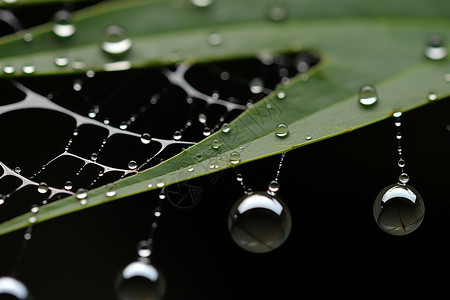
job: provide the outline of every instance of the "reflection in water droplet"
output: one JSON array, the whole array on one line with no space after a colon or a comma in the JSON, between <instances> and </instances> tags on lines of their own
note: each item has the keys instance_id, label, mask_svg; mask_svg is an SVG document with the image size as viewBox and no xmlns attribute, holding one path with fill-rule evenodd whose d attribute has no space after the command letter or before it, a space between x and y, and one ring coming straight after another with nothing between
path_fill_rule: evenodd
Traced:
<instances>
[{"instance_id":1,"label":"reflection in water droplet","mask_svg":"<svg viewBox=\"0 0 450 300\"><path fill-rule=\"evenodd\" d=\"M203 132L202 132L205 137L209 136L210 134L211 136L211 129L208 127L204 127Z\"/></svg>"},{"instance_id":2,"label":"reflection in water droplet","mask_svg":"<svg viewBox=\"0 0 450 300\"><path fill-rule=\"evenodd\" d=\"M118 278L116 286L116 294L119 300L140 299L161 299L165 291L165 282L159 271L152 265L141 261L136 261L125 267Z\"/></svg>"},{"instance_id":3,"label":"reflection in water droplet","mask_svg":"<svg viewBox=\"0 0 450 300\"><path fill-rule=\"evenodd\" d=\"M232 152L229 157L230 162L233 164L237 164L241 161L240 154L237 152Z\"/></svg>"},{"instance_id":4,"label":"reflection in water droplet","mask_svg":"<svg viewBox=\"0 0 450 300\"><path fill-rule=\"evenodd\" d=\"M48 185L44 182L42 182L38 185L37 189L39 193L43 194L47 193L49 189Z\"/></svg>"},{"instance_id":5,"label":"reflection in water droplet","mask_svg":"<svg viewBox=\"0 0 450 300\"><path fill-rule=\"evenodd\" d=\"M224 123L221 128L222 132L225 133L229 133L231 128L229 124L228 123Z\"/></svg>"},{"instance_id":6,"label":"reflection in water droplet","mask_svg":"<svg viewBox=\"0 0 450 300\"><path fill-rule=\"evenodd\" d=\"M218 33L214 32L210 34L209 35L207 39L209 45L213 46L217 46L221 44L223 40L222 35Z\"/></svg>"},{"instance_id":7,"label":"reflection in water droplet","mask_svg":"<svg viewBox=\"0 0 450 300\"><path fill-rule=\"evenodd\" d=\"M105 193L107 197L113 197L117 195L117 190L116 192L115 184L113 183L108 183L106 186L106 193Z\"/></svg>"},{"instance_id":8,"label":"reflection in water droplet","mask_svg":"<svg viewBox=\"0 0 450 300\"><path fill-rule=\"evenodd\" d=\"M73 187L73 183L70 181L66 181L65 186L64 184L64 189L69 190L71 190Z\"/></svg>"},{"instance_id":9,"label":"reflection in water droplet","mask_svg":"<svg viewBox=\"0 0 450 300\"><path fill-rule=\"evenodd\" d=\"M256 192L249 195L246 195L236 202L230 210L228 221L228 227L231 236L238 246L250 252L257 253L263 253L271 251L282 245L286 240L291 232L292 220L290 212L287 206L278 198L262 192Z\"/></svg>"},{"instance_id":10,"label":"reflection in water droplet","mask_svg":"<svg viewBox=\"0 0 450 300\"><path fill-rule=\"evenodd\" d=\"M182 138L182 134L181 131L175 131L173 135L173 139L175 140L179 140Z\"/></svg>"},{"instance_id":11,"label":"reflection in water droplet","mask_svg":"<svg viewBox=\"0 0 450 300\"><path fill-rule=\"evenodd\" d=\"M221 142L218 140L216 139L212 141L212 145L211 143L213 149L219 149L221 145Z\"/></svg>"},{"instance_id":12,"label":"reflection in water droplet","mask_svg":"<svg viewBox=\"0 0 450 300\"><path fill-rule=\"evenodd\" d=\"M76 28L72 21L72 15L69 11L65 10L61 10L57 12L56 12L54 16L54 23L52 27L52 30L55 35L62 38L67 38L74 35L76 31Z\"/></svg>"},{"instance_id":13,"label":"reflection in water droplet","mask_svg":"<svg viewBox=\"0 0 450 300\"><path fill-rule=\"evenodd\" d=\"M17 167L13 170L18 174L22 173L21 172L21 168L19 167Z\"/></svg>"},{"instance_id":14,"label":"reflection in water droplet","mask_svg":"<svg viewBox=\"0 0 450 300\"><path fill-rule=\"evenodd\" d=\"M256 77L251 80L249 84L250 86L250 91L254 94L258 94L262 92L264 88L264 84L261 78Z\"/></svg>"},{"instance_id":15,"label":"reflection in water droplet","mask_svg":"<svg viewBox=\"0 0 450 300\"><path fill-rule=\"evenodd\" d=\"M430 93L427 95L427 99L430 101L433 101L437 100L437 95L434 93Z\"/></svg>"},{"instance_id":16,"label":"reflection in water droplet","mask_svg":"<svg viewBox=\"0 0 450 300\"><path fill-rule=\"evenodd\" d=\"M11 65L7 65L3 66L3 72L6 74L13 74L15 71L15 67Z\"/></svg>"},{"instance_id":17,"label":"reflection in water droplet","mask_svg":"<svg viewBox=\"0 0 450 300\"><path fill-rule=\"evenodd\" d=\"M289 133L289 129L287 125L283 123L279 123L276 128L275 133L277 137L283 138L287 137Z\"/></svg>"},{"instance_id":18,"label":"reflection in water droplet","mask_svg":"<svg viewBox=\"0 0 450 300\"><path fill-rule=\"evenodd\" d=\"M138 165L136 161L132 160L128 163L128 167L131 171L132 170L136 169Z\"/></svg>"},{"instance_id":19,"label":"reflection in water droplet","mask_svg":"<svg viewBox=\"0 0 450 300\"><path fill-rule=\"evenodd\" d=\"M141 138L141 142L144 144L148 144L150 143L152 139L149 133L145 133L143 134L142 134Z\"/></svg>"},{"instance_id":20,"label":"reflection in water droplet","mask_svg":"<svg viewBox=\"0 0 450 300\"><path fill-rule=\"evenodd\" d=\"M199 7L207 7L211 5L213 1L214 0L191 0L191 2L194 6Z\"/></svg>"},{"instance_id":21,"label":"reflection in water droplet","mask_svg":"<svg viewBox=\"0 0 450 300\"><path fill-rule=\"evenodd\" d=\"M410 233L417 229L424 218L425 208L423 200L421 196L415 189L408 185L393 184L388 186L380 192L375 201L373 207L373 211L374 217L379 227L386 232L393 235L405 235Z\"/></svg>"},{"instance_id":22,"label":"reflection in water droplet","mask_svg":"<svg viewBox=\"0 0 450 300\"><path fill-rule=\"evenodd\" d=\"M401 173L398 178L400 184L406 184L409 180L409 175L406 173Z\"/></svg>"},{"instance_id":23,"label":"reflection in water droplet","mask_svg":"<svg viewBox=\"0 0 450 300\"><path fill-rule=\"evenodd\" d=\"M16 279L12 277L8 277L4 276L6 277L0 277L0 299L23 300L29 299L29 293L27 288L23 283Z\"/></svg>"},{"instance_id":24,"label":"reflection in water droplet","mask_svg":"<svg viewBox=\"0 0 450 300\"><path fill-rule=\"evenodd\" d=\"M360 104L367 107L376 104L378 100L378 97L377 92L374 86L367 84L368 85L363 85L360 89L358 93L358 100Z\"/></svg>"},{"instance_id":25,"label":"reflection in water droplet","mask_svg":"<svg viewBox=\"0 0 450 300\"><path fill-rule=\"evenodd\" d=\"M127 53L131 49L132 45L132 40L128 36L126 30L122 27L118 25L110 25L105 29L102 42L101 43L101 49L108 54L113 55L121 55Z\"/></svg>"},{"instance_id":26,"label":"reflection in water droplet","mask_svg":"<svg viewBox=\"0 0 450 300\"><path fill-rule=\"evenodd\" d=\"M433 34L428 37L427 42L427 46L424 53L427 58L433 60L440 60L444 59L447 55L447 50L443 36L439 34Z\"/></svg>"},{"instance_id":27,"label":"reflection in water droplet","mask_svg":"<svg viewBox=\"0 0 450 300\"><path fill-rule=\"evenodd\" d=\"M40 209L38 205L34 204L34 206L33 204L30 211L35 214L40 211L38 210Z\"/></svg>"}]
</instances>

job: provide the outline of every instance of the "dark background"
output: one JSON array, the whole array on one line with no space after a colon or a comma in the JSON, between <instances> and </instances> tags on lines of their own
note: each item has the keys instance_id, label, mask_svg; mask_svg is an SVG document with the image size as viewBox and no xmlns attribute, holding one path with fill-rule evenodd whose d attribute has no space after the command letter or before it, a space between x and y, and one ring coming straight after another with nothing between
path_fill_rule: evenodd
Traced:
<instances>
[{"instance_id":1,"label":"dark background","mask_svg":"<svg viewBox=\"0 0 450 300\"><path fill-rule=\"evenodd\" d=\"M405 170L411 177L410 184L420 192L424 199L426 210L423 224L410 235L399 237L387 235L378 228L372 214L373 200L384 187L396 182L399 174L396 134L392 119L287 153L281 172L278 196L286 202L292 214L293 226L289 238L280 248L266 254L252 254L238 248L230 238L227 227L227 218L230 207L244 194L236 179L236 172L243 174L245 185L255 190L264 190L275 175L280 157L275 156L201 178L203 197L198 206L185 210L175 208L166 200L156 233L152 261L166 278L167 290L164 299L297 299L305 295L315 298L322 296L354 296L386 294L386 286L393 292L406 293L433 287L433 279L441 277L448 260L447 247L449 208L449 185L450 115L450 101L444 100L404 114L402 127ZM23 243L23 230L0 237L0 276L15 273L29 288L37 300L114 299L114 283L121 269L136 258L136 244L149 235L159 191L150 191L33 226L31 241ZM20 166L24 175L30 176L64 148L74 128L73 119L57 113L33 110L0 115L0 159L11 167ZM94 102L108 100L109 91L127 78L129 82L120 89L106 115L117 123L130 115L124 108L135 105L130 99L141 99L155 92L144 83L151 77L164 86L164 80L153 70L142 70L137 73L97 74L94 83L85 85L82 93L74 93L70 86L79 76L66 76L61 78L21 79L23 83L44 95L51 93L57 102L85 115ZM176 111L170 106L157 111L166 122L161 126L151 125L161 135L169 135L192 114L203 110L201 104ZM105 155L102 159L112 161L122 166L132 157L143 155L141 146L124 137L113 140L109 157ZM39 195L33 190L15 195L10 204L1 206L0 213L2 220L26 211ZM74 149L82 155L88 155L97 149L106 132L93 128L83 128L82 136ZM76 162L64 161L38 178L56 184L77 167ZM11 99L15 93L6 80L2 85L2 99ZM2 180L0 193L6 194L18 183ZM199 128L191 128L191 138L198 138ZM133 130L140 133L145 124L138 124ZM170 95L183 92L173 88Z\"/></svg>"}]
</instances>

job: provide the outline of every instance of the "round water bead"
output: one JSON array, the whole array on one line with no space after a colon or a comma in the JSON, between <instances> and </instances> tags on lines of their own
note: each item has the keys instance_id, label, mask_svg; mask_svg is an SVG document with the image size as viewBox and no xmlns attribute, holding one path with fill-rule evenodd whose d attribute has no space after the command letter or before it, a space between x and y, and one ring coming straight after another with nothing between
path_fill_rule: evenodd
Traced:
<instances>
[{"instance_id":1,"label":"round water bead","mask_svg":"<svg viewBox=\"0 0 450 300\"><path fill-rule=\"evenodd\" d=\"M423 200L420 194L412 187L406 184L392 184L383 189L379 194L374 202L373 211L374 217L379 227L386 232L393 235L405 235L412 232L419 227L424 217L425 209Z\"/></svg>"},{"instance_id":2,"label":"round water bead","mask_svg":"<svg viewBox=\"0 0 450 300\"><path fill-rule=\"evenodd\" d=\"M358 99L359 103L363 106L370 106L374 105L378 101L378 97L377 92L374 86L367 84L368 85L363 85L360 89L358 93Z\"/></svg>"},{"instance_id":3,"label":"round water bead","mask_svg":"<svg viewBox=\"0 0 450 300\"><path fill-rule=\"evenodd\" d=\"M124 28L118 25L111 25L105 28L103 39L101 43L101 49L108 54L117 56L118 55L122 55L126 53L131 49L132 45L132 40L128 36L128 34Z\"/></svg>"},{"instance_id":4,"label":"round water bead","mask_svg":"<svg viewBox=\"0 0 450 300\"><path fill-rule=\"evenodd\" d=\"M292 224L292 220L290 212L287 206L278 197L269 195L264 192L255 192L244 196L234 204L229 213L228 224L229 231L232 238L238 246L250 252L257 253L263 253L271 251L277 248L283 244L289 235Z\"/></svg>"},{"instance_id":5,"label":"round water bead","mask_svg":"<svg viewBox=\"0 0 450 300\"><path fill-rule=\"evenodd\" d=\"M439 34L433 34L429 36L428 37L427 42L427 46L425 49L424 53L427 58L431 60L439 60L444 59L447 55L447 50L443 36Z\"/></svg>"},{"instance_id":6,"label":"round water bead","mask_svg":"<svg viewBox=\"0 0 450 300\"><path fill-rule=\"evenodd\" d=\"M16 279L11 277L0 277L0 299L22 300L29 299L30 299L30 297L29 292L27 288L23 283Z\"/></svg>"},{"instance_id":7,"label":"round water bead","mask_svg":"<svg viewBox=\"0 0 450 300\"><path fill-rule=\"evenodd\" d=\"M65 10L61 10L57 12L56 13L54 17L54 23L52 27L52 30L55 35L62 38L66 38L71 36L75 34L76 30L76 28L72 21L72 15L69 11Z\"/></svg>"},{"instance_id":8,"label":"round water bead","mask_svg":"<svg viewBox=\"0 0 450 300\"><path fill-rule=\"evenodd\" d=\"M141 261L135 261L126 266L118 278L116 285L116 292L118 299L123 300L139 299L152 300L162 299L162 297L165 291L165 282L159 271L152 265Z\"/></svg>"},{"instance_id":9,"label":"round water bead","mask_svg":"<svg viewBox=\"0 0 450 300\"><path fill-rule=\"evenodd\" d=\"M287 125L283 123L279 123L276 128L275 133L277 137L283 138L287 137L289 133L289 129Z\"/></svg>"}]
</instances>

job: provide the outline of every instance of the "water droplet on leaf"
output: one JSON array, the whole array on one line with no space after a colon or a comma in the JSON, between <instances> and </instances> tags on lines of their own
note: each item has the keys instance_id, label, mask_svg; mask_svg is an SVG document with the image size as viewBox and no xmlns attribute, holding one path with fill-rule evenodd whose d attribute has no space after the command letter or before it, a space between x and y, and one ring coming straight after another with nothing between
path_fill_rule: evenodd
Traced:
<instances>
[{"instance_id":1,"label":"water droplet on leaf","mask_svg":"<svg viewBox=\"0 0 450 300\"><path fill-rule=\"evenodd\" d=\"M148 144L150 143L152 139L149 133L145 133L143 134L142 134L141 138L141 142L144 144Z\"/></svg>"},{"instance_id":2,"label":"water droplet on leaf","mask_svg":"<svg viewBox=\"0 0 450 300\"><path fill-rule=\"evenodd\" d=\"M287 125L283 123L279 123L276 128L275 133L277 137L283 138L287 137L289 133L289 129Z\"/></svg>"},{"instance_id":3,"label":"water droplet on leaf","mask_svg":"<svg viewBox=\"0 0 450 300\"><path fill-rule=\"evenodd\" d=\"M116 192L115 184L113 183L108 183L106 186L106 191L105 193L107 197L113 197L117 195L117 190Z\"/></svg>"},{"instance_id":4,"label":"water droplet on leaf","mask_svg":"<svg viewBox=\"0 0 450 300\"><path fill-rule=\"evenodd\" d=\"M363 85L360 89L358 93L358 100L360 104L367 107L376 104L378 100L378 97L377 92L374 86L367 84L368 85Z\"/></svg>"},{"instance_id":5,"label":"water droplet on leaf","mask_svg":"<svg viewBox=\"0 0 450 300\"><path fill-rule=\"evenodd\" d=\"M66 10L61 10L57 12L56 12L54 16L54 23L52 27L52 30L55 35L62 38L66 38L70 37L74 35L76 31L76 28L72 21L72 13Z\"/></svg>"},{"instance_id":6,"label":"water droplet on leaf","mask_svg":"<svg viewBox=\"0 0 450 300\"><path fill-rule=\"evenodd\" d=\"M128 167L131 171L132 170L136 169L138 165L136 161L132 160L128 163Z\"/></svg>"},{"instance_id":7,"label":"water droplet on leaf","mask_svg":"<svg viewBox=\"0 0 450 300\"><path fill-rule=\"evenodd\" d=\"M132 40L128 36L128 34L124 28L118 25L110 25L105 29L102 42L101 43L101 48L105 53L116 56L122 55L126 53L131 49L132 45Z\"/></svg>"},{"instance_id":8,"label":"water droplet on leaf","mask_svg":"<svg viewBox=\"0 0 450 300\"><path fill-rule=\"evenodd\" d=\"M44 182L41 182L38 186L37 188L39 193L43 194L47 193L49 189L48 185Z\"/></svg>"},{"instance_id":9,"label":"water droplet on leaf","mask_svg":"<svg viewBox=\"0 0 450 300\"><path fill-rule=\"evenodd\" d=\"M427 42L427 46L424 53L427 58L431 60L440 60L444 59L447 55L447 50L443 36L439 34L433 34L428 37Z\"/></svg>"},{"instance_id":10,"label":"water droplet on leaf","mask_svg":"<svg viewBox=\"0 0 450 300\"><path fill-rule=\"evenodd\" d=\"M237 164L241 161L240 154L237 152L233 152L229 155L229 159L232 164Z\"/></svg>"}]
</instances>

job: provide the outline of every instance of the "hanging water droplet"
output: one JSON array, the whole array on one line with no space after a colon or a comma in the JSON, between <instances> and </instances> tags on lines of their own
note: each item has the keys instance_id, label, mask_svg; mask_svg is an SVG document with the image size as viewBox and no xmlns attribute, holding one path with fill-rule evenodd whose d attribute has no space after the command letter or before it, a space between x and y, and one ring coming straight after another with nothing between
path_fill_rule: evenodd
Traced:
<instances>
[{"instance_id":1,"label":"hanging water droplet","mask_svg":"<svg viewBox=\"0 0 450 300\"><path fill-rule=\"evenodd\" d=\"M96 109L92 109L88 112L88 116L91 118L95 118L97 115L96 111L94 110Z\"/></svg>"},{"instance_id":2,"label":"hanging water droplet","mask_svg":"<svg viewBox=\"0 0 450 300\"><path fill-rule=\"evenodd\" d=\"M430 34L432 35L428 36L427 42L427 46L424 53L427 58L433 60L440 60L444 59L447 55L447 50L443 36L439 34Z\"/></svg>"},{"instance_id":3,"label":"hanging water droplet","mask_svg":"<svg viewBox=\"0 0 450 300\"><path fill-rule=\"evenodd\" d=\"M239 173L239 174L236 175L236 179L238 182L242 182L244 178L243 179L243 175Z\"/></svg>"},{"instance_id":4,"label":"hanging water droplet","mask_svg":"<svg viewBox=\"0 0 450 300\"><path fill-rule=\"evenodd\" d=\"M17 167L13 170L18 174L22 173L21 172L21 168L19 167Z\"/></svg>"},{"instance_id":5,"label":"hanging water droplet","mask_svg":"<svg viewBox=\"0 0 450 300\"><path fill-rule=\"evenodd\" d=\"M207 120L207 116L205 114L201 113L198 115L198 121L203 124L206 124Z\"/></svg>"},{"instance_id":6,"label":"hanging water droplet","mask_svg":"<svg viewBox=\"0 0 450 300\"><path fill-rule=\"evenodd\" d=\"M35 204L33 204L30 210L32 213L37 214L35 213L39 212L39 206Z\"/></svg>"},{"instance_id":7,"label":"hanging water droplet","mask_svg":"<svg viewBox=\"0 0 450 300\"><path fill-rule=\"evenodd\" d=\"M126 121L122 121L119 126L120 129L122 130L126 130L128 126L127 122Z\"/></svg>"},{"instance_id":8,"label":"hanging water droplet","mask_svg":"<svg viewBox=\"0 0 450 300\"><path fill-rule=\"evenodd\" d=\"M398 178L400 184L406 184L409 180L409 175L406 173L401 173Z\"/></svg>"},{"instance_id":9,"label":"hanging water droplet","mask_svg":"<svg viewBox=\"0 0 450 300\"><path fill-rule=\"evenodd\" d=\"M367 107L367 106L371 106L377 103L378 99L377 91L376 90L374 86L367 84L368 85L363 85L360 89L358 93L358 100L360 104Z\"/></svg>"},{"instance_id":10,"label":"hanging water droplet","mask_svg":"<svg viewBox=\"0 0 450 300\"><path fill-rule=\"evenodd\" d=\"M125 54L131 49L132 45L132 40L128 36L128 34L124 28L118 25L111 25L106 27L101 44L101 49L108 54L116 56Z\"/></svg>"},{"instance_id":11,"label":"hanging water droplet","mask_svg":"<svg viewBox=\"0 0 450 300\"><path fill-rule=\"evenodd\" d=\"M148 258L151 254L151 247L150 243L147 240L143 240L139 242L137 248L138 255L142 258Z\"/></svg>"},{"instance_id":12,"label":"hanging water droplet","mask_svg":"<svg viewBox=\"0 0 450 300\"><path fill-rule=\"evenodd\" d=\"M141 135L141 139L140 139L143 144L148 144L150 143L152 139L149 133L145 133Z\"/></svg>"},{"instance_id":13,"label":"hanging water droplet","mask_svg":"<svg viewBox=\"0 0 450 300\"><path fill-rule=\"evenodd\" d=\"M256 77L251 80L249 84L250 86L250 90L253 94L257 94L261 93L264 89L264 84L261 78Z\"/></svg>"},{"instance_id":14,"label":"hanging water droplet","mask_svg":"<svg viewBox=\"0 0 450 300\"><path fill-rule=\"evenodd\" d=\"M122 270L116 285L116 294L119 300L140 299L162 299L165 292L165 283L164 279L158 270L152 265L144 261L140 260L131 263Z\"/></svg>"},{"instance_id":15,"label":"hanging water droplet","mask_svg":"<svg viewBox=\"0 0 450 300\"><path fill-rule=\"evenodd\" d=\"M405 162L401 157L398 162L398 166L401 168L405 167L406 163Z\"/></svg>"},{"instance_id":16,"label":"hanging water droplet","mask_svg":"<svg viewBox=\"0 0 450 300\"><path fill-rule=\"evenodd\" d=\"M72 15L69 11L65 10L61 10L57 12L56 12L54 16L54 22L52 28L53 33L57 36L62 38L66 38L70 37L74 35L76 31L76 28L72 20Z\"/></svg>"},{"instance_id":17,"label":"hanging water droplet","mask_svg":"<svg viewBox=\"0 0 450 300\"><path fill-rule=\"evenodd\" d=\"M71 190L73 187L73 183L70 181L66 181L65 186L64 184L64 189L69 190Z\"/></svg>"},{"instance_id":18,"label":"hanging water droplet","mask_svg":"<svg viewBox=\"0 0 450 300\"><path fill-rule=\"evenodd\" d=\"M23 300L25 300L30 299L30 295L28 290L26 286L21 282L13 277L9 277L5 276L6 277L0 277L0 299Z\"/></svg>"},{"instance_id":19,"label":"hanging water droplet","mask_svg":"<svg viewBox=\"0 0 450 300\"><path fill-rule=\"evenodd\" d=\"M213 149L219 149L221 145L221 142L218 140L216 139L212 141L211 145Z\"/></svg>"},{"instance_id":20,"label":"hanging water droplet","mask_svg":"<svg viewBox=\"0 0 450 300\"><path fill-rule=\"evenodd\" d=\"M276 128L275 133L277 137L283 138L287 137L289 133L289 129L287 125L283 123L279 123Z\"/></svg>"},{"instance_id":21,"label":"hanging water droplet","mask_svg":"<svg viewBox=\"0 0 450 300\"><path fill-rule=\"evenodd\" d=\"M379 227L386 232L393 235L405 235L412 232L418 228L423 219L425 211L424 203L422 197L415 189L408 185L404 184L393 184L382 190L377 197L374 203L373 210L374 217Z\"/></svg>"},{"instance_id":22,"label":"hanging water droplet","mask_svg":"<svg viewBox=\"0 0 450 300\"><path fill-rule=\"evenodd\" d=\"M77 91L78 92L82 90L83 84L81 80L79 79L75 79L73 83L73 87L74 91ZM94 113L94 111L92 108L89 113ZM97 115L95 114L93 117L94 117Z\"/></svg>"},{"instance_id":23,"label":"hanging water droplet","mask_svg":"<svg viewBox=\"0 0 450 300\"><path fill-rule=\"evenodd\" d=\"M28 223L33 224L37 222L37 217L36 216L32 216L28 218Z\"/></svg>"},{"instance_id":24,"label":"hanging water droplet","mask_svg":"<svg viewBox=\"0 0 450 300\"><path fill-rule=\"evenodd\" d=\"M240 154L237 152L231 152L229 156L229 159L232 164L237 164L241 161Z\"/></svg>"},{"instance_id":25,"label":"hanging water droplet","mask_svg":"<svg viewBox=\"0 0 450 300\"><path fill-rule=\"evenodd\" d=\"M136 161L132 160L128 163L128 167L131 171L132 170L136 169L138 165Z\"/></svg>"},{"instance_id":26,"label":"hanging water droplet","mask_svg":"<svg viewBox=\"0 0 450 300\"><path fill-rule=\"evenodd\" d=\"M279 198L267 194L263 192L255 192L244 196L234 204L229 213L228 224L229 231L232 238L238 246L250 252L257 253L263 253L272 251L282 245L286 240L291 232L292 220L290 212L287 206Z\"/></svg>"},{"instance_id":27,"label":"hanging water droplet","mask_svg":"<svg viewBox=\"0 0 450 300\"><path fill-rule=\"evenodd\" d=\"M48 185L44 182L42 182L38 185L37 189L39 193L43 194L47 193L49 189Z\"/></svg>"},{"instance_id":28,"label":"hanging water droplet","mask_svg":"<svg viewBox=\"0 0 450 300\"><path fill-rule=\"evenodd\" d=\"M175 131L173 135L173 139L175 140L179 140L182 138L182 134L181 131Z\"/></svg>"},{"instance_id":29,"label":"hanging water droplet","mask_svg":"<svg viewBox=\"0 0 450 300\"><path fill-rule=\"evenodd\" d=\"M280 185L278 181L277 180L273 180L269 183L268 190L268 194L272 195L276 195L275 194L279 189Z\"/></svg>"},{"instance_id":30,"label":"hanging water droplet","mask_svg":"<svg viewBox=\"0 0 450 300\"><path fill-rule=\"evenodd\" d=\"M213 46L217 46L221 44L223 39L221 34L217 33L218 32L214 32L210 34L209 33L207 40L209 45Z\"/></svg>"},{"instance_id":31,"label":"hanging water droplet","mask_svg":"<svg viewBox=\"0 0 450 300\"><path fill-rule=\"evenodd\" d=\"M209 136L210 134L211 136L211 129L208 127L204 127L203 131L202 132L205 137Z\"/></svg>"},{"instance_id":32,"label":"hanging water droplet","mask_svg":"<svg viewBox=\"0 0 450 300\"><path fill-rule=\"evenodd\" d=\"M398 118L396 118L394 122L394 124L396 127L400 127L401 125L401 120Z\"/></svg>"},{"instance_id":33,"label":"hanging water droplet","mask_svg":"<svg viewBox=\"0 0 450 300\"><path fill-rule=\"evenodd\" d=\"M92 153L91 156L91 160L95 162L97 160L98 156L98 154L96 153Z\"/></svg>"},{"instance_id":34,"label":"hanging water droplet","mask_svg":"<svg viewBox=\"0 0 450 300\"><path fill-rule=\"evenodd\" d=\"M199 7L207 7L211 5L213 1L214 0L191 0L191 2L194 6Z\"/></svg>"}]
</instances>

